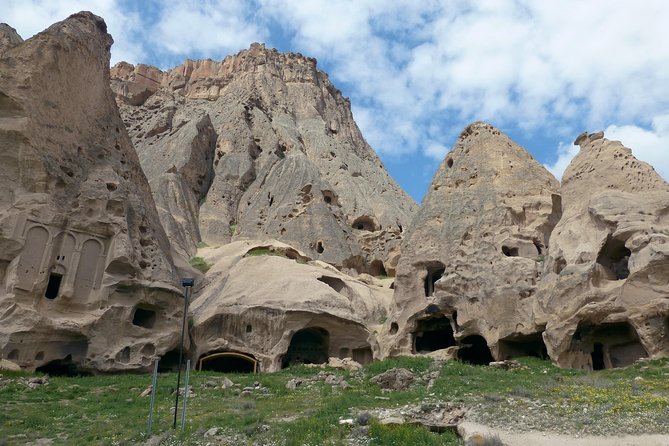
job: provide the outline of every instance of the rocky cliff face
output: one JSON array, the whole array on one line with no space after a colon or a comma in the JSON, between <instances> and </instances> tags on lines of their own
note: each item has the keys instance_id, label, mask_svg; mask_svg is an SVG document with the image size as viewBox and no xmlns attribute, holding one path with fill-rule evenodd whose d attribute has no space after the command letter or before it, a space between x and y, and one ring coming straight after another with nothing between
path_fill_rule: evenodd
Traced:
<instances>
[{"instance_id":1,"label":"rocky cliff face","mask_svg":"<svg viewBox=\"0 0 669 446\"><path fill-rule=\"evenodd\" d=\"M386 326L387 338L383 343L388 354L423 353L459 345L471 347L461 349L461 355L477 355L480 347L487 351L489 345L494 356L505 356L503 350L515 348L518 340L540 341L543 329L534 322L532 312L533 302L551 232L561 215L559 183L523 149L491 125L475 122L464 130L455 146L440 165L421 208L402 244L402 254L395 283L395 312ZM490 359L489 351L482 361Z\"/></svg>"},{"instance_id":2,"label":"rocky cliff face","mask_svg":"<svg viewBox=\"0 0 669 446\"><path fill-rule=\"evenodd\" d=\"M148 366L153 358L176 344L180 302L168 240L161 226L147 182L109 89L109 51L112 41L102 19L89 13L78 13L23 42L10 27L0 26L0 190L0 339L2 355L28 369L43 367L47 370L76 367L107 371Z\"/></svg>"},{"instance_id":3,"label":"rocky cliff face","mask_svg":"<svg viewBox=\"0 0 669 446\"><path fill-rule=\"evenodd\" d=\"M564 173L562 188L564 215L552 234L536 315L547 324L544 338L551 356L559 365L568 367L607 368L627 365L642 357L669 356L669 221L669 185L647 164L638 160L619 142L607 140L599 133L581 135L576 142L582 148Z\"/></svg>"},{"instance_id":4,"label":"rocky cliff face","mask_svg":"<svg viewBox=\"0 0 669 446\"><path fill-rule=\"evenodd\" d=\"M352 117L349 103L316 66L316 60L296 54L282 54L254 43L250 49L220 61L189 61L167 72L143 65L119 64L112 69L112 85L123 117L151 185L164 226L176 250L184 256L192 255L199 240L214 245L238 239L271 237L294 245L312 256L343 268L375 274L393 273L398 254L399 242L417 207L387 174L377 156L364 140Z\"/></svg>"}]
</instances>

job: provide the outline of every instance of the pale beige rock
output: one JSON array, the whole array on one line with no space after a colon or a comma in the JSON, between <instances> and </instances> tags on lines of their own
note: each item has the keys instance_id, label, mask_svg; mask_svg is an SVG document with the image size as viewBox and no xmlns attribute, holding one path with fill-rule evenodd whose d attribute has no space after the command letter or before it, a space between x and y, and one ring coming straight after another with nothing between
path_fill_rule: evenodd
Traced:
<instances>
[{"instance_id":1,"label":"pale beige rock","mask_svg":"<svg viewBox=\"0 0 669 446\"><path fill-rule=\"evenodd\" d=\"M23 42L23 40L16 30L7 24L3 23L0 23L0 55L9 49Z\"/></svg>"},{"instance_id":2,"label":"pale beige rock","mask_svg":"<svg viewBox=\"0 0 669 446\"><path fill-rule=\"evenodd\" d=\"M292 363L327 363L329 357L350 358L363 364L371 361L379 352L377 337L378 323L386 318L392 295L392 290L363 283L322 262L312 261L303 253L283 243L273 240L249 240L233 242L218 248L203 248L197 253L213 265L198 286L191 308L193 349L189 355L206 369L208 355L219 353L240 353L258 361L261 371L274 371Z\"/></svg>"},{"instance_id":3,"label":"pale beige rock","mask_svg":"<svg viewBox=\"0 0 669 446\"><path fill-rule=\"evenodd\" d=\"M534 322L532 313L535 294L551 232L561 213L558 181L524 150L495 128L485 123L474 123L464 130L455 146L446 156L435 176L423 204L402 244L402 253L395 282L394 311L385 324L382 345L383 355L425 353L461 344L457 354L468 360L473 354L482 365L494 359L489 354L478 358L478 350L491 350L492 356L501 359L522 353L541 354L541 333L544 328ZM525 351L528 340L533 342L532 351Z\"/></svg>"},{"instance_id":4,"label":"pale beige rock","mask_svg":"<svg viewBox=\"0 0 669 446\"><path fill-rule=\"evenodd\" d=\"M0 370L13 371L20 371L21 367L17 364L11 361L4 359L0 359Z\"/></svg>"},{"instance_id":5,"label":"pale beige rock","mask_svg":"<svg viewBox=\"0 0 669 446\"><path fill-rule=\"evenodd\" d=\"M198 240L217 246L232 239L272 237L290 244L316 258L350 271L370 273L375 276L394 274L402 234L418 207L388 175L379 159L363 138L352 117L349 101L331 84L326 74L317 69L315 60L298 54L283 54L253 43L249 49L219 61L187 61L180 66L165 72L143 65L119 64L112 69L112 87L116 94L120 109L151 184L167 233L178 252L193 255Z\"/></svg>"},{"instance_id":6,"label":"pale beige rock","mask_svg":"<svg viewBox=\"0 0 669 446\"><path fill-rule=\"evenodd\" d=\"M0 52L0 187L0 314L0 348L2 355L28 370L46 366L46 372L113 371L148 368L154 359L177 344L181 301L168 241L160 224L150 190L109 88L109 51L112 41L102 19L90 13L78 13L26 41L0 38L4 49Z\"/></svg>"},{"instance_id":7,"label":"pale beige rock","mask_svg":"<svg viewBox=\"0 0 669 446\"><path fill-rule=\"evenodd\" d=\"M552 235L537 307L535 313L539 322L547 324L544 336L551 357L562 367L605 368L627 365L642 357L669 357L669 217L669 185L647 164L638 160L620 142L606 140L601 133L581 135L577 140L581 148L564 173L562 188L564 214Z\"/></svg>"}]
</instances>

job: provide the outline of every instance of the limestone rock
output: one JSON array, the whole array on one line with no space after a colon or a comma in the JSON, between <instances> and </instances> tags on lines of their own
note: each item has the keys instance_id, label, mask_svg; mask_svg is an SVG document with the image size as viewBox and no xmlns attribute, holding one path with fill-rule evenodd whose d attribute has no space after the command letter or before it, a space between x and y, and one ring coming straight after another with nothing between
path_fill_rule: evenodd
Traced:
<instances>
[{"instance_id":1,"label":"limestone rock","mask_svg":"<svg viewBox=\"0 0 669 446\"><path fill-rule=\"evenodd\" d=\"M463 131L458 141L439 167L423 204L402 244L402 253L395 282L394 313L386 324L383 342L384 354L426 353L459 345L458 357L483 364L493 360L491 354L500 359L519 354L514 350L532 344L530 353L541 354L541 327L534 322L532 312L535 295L551 233L561 214L559 187L558 181L524 150L495 128L485 123L474 123Z\"/></svg>"},{"instance_id":2,"label":"limestone rock","mask_svg":"<svg viewBox=\"0 0 669 446\"><path fill-rule=\"evenodd\" d=\"M605 368L629 365L641 357L666 357L669 353L669 206L669 185L647 164L638 160L620 142L606 140L601 133L581 135L577 140L581 148L564 173L562 185L563 217L552 233L536 315L539 322L547 324L544 337L548 351L557 364L564 367Z\"/></svg>"},{"instance_id":3,"label":"limestone rock","mask_svg":"<svg viewBox=\"0 0 669 446\"><path fill-rule=\"evenodd\" d=\"M346 269L378 275L392 274L396 265L402 233L408 226L417 206L388 175L379 159L363 138L353 119L349 103L316 66L316 60L297 54L282 54L254 43L249 49L218 62L210 60L189 61L167 72L143 65L118 64L113 68L111 85L117 96L119 107L151 184L162 219L169 237L179 251L192 255L199 240L215 245L243 238L274 238L288 243L317 258ZM172 173L174 177L165 185L164 173Z\"/></svg>"},{"instance_id":4,"label":"limestone rock","mask_svg":"<svg viewBox=\"0 0 669 446\"><path fill-rule=\"evenodd\" d=\"M311 260L303 253L275 240L250 240L234 242L218 248L204 248L197 253L212 265L201 283L191 306L193 323L192 333L193 349L189 354L205 369L214 363L218 353L222 359L214 369L225 371L241 353L249 369L256 360L261 371L273 371L294 363L327 363L330 356L342 358L352 357L356 362L367 364L379 351L376 333L386 316L392 296L392 290L369 286L340 272L326 263Z\"/></svg>"},{"instance_id":5,"label":"limestone rock","mask_svg":"<svg viewBox=\"0 0 669 446\"><path fill-rule=\"evenodd\" d=\"M2 355L26 369L40 369L49 373L75 373L92 370L107 371L147 368L156 357L177 344L181 300L168 241L160 224L149 187L109 89L109 51L112 41L102 19L90 13L78 13L21 43L4 25L0 30L2 49L0 55L0 182L0 326L0 348Z\"/></svg>"},{"instance_id":6,"label":"limestone rock","mask_svg":"<svg viewBox=\"0 0 669 446\"><path fill-rule=\"evenodd\" d=\"M24 41L14 28L5 23L0 23L0 55L9 49L20 44Z\"/></svg>"}]
</instances>

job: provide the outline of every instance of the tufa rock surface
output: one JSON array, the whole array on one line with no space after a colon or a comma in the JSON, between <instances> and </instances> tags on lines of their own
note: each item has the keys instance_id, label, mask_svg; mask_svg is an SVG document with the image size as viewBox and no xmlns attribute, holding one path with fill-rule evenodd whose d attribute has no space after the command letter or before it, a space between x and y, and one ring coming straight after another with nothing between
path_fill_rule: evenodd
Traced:
<instances>
[{"instance_id":1,"label":"tufa rock surface","mask_svg":"<svg viewBox=\"0 0 669 446\"><path fill-rule=\"evenodd\" d=\"M467 127L438 169L423 204L402 244L402 253L395 282L394 310L385 327L384 355L427 353L460 345L456 355L471 362L486 363L495 357L504 357L527 343L537 344L527 348L541 350L540 341L543 327L535 322L532 313L535 296L552 230L561 217L560 186L556 179L526 151L492 126L478 122Z\"/></svg>"},{"instance_id":2,"label":"tufa rock surface","mask_svg":"<svg viewBox=\"0 0 669 446\"><path fill-rule=\"evenodd\" d=\"M565 171L562 184L563 216L552 234L536 311L537 322L547 326L544 336L550 357L562 367L604 368L625 366L643 357L666 357L669 353L669 219L669 185L647 164L638 160L620 142L607 140L601 133L579 135L580 151Z\"/></svg>"},{"instance_id":3,"label":"tufa rock surface","mask_svg":"<svg viewBox=\"0 0 669 446\"><path fill-rule=\"evenodd\" d=\"M393 274L398 257L402 231L407 228L417 206L388 175L379 159L363 138L352 117L349 103L318 68L314 59L297 54L282 54L254 43L249 49L218 62L210 60L189 61L165 73L151 66L121 63L112 68L112 85L123 117L150 183L163 223L175 250L185 256L193 255L200 240L212 246L244 238L272 238L286 242L316 258L350 271L380 275Z\"/></svg>"},{"instance_id":4,"label":"tufa rock surface","mask_svg":"<svg viewBox=\"0 0 669 446\"><path fill-rule=\"evenodd\" d=\"M177 329L180 318L180 293L173 278L178 277L171 258L169 243L159 221L149 187L109 89L109 51L112 40L102 19L90 13L78 13L24 42L7 25L0 26L0 167L0 318L0 350L3 356L25 368L55 373L75 373L79 371L114 371L148 367L155 358L178 343Z\"/></svg>"}]
</instances>

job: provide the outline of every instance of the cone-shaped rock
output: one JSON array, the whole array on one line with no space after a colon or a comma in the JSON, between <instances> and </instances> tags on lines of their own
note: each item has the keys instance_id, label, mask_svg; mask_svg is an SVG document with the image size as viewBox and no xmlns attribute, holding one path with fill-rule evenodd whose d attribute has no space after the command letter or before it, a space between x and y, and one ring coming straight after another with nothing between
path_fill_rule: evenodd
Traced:
<instances>
[{"instance_id":1,"label":"cone-shaped rock","mask_svg":"<svg viewBox=\"0 0 669 446\"><path fill-rule=\"evenodd\" d=\"M581 135L576 142L581 148L564 173L562 189L564 215L552 234L537 316L547 322L545 337L550 356L562 366L600 369L627 365L642 357L669 356L669 216L669 185L647 164L638 160L619 142L606 140L601 133Z\"/></svg>"},{"instance_id":2,"label":"cone-shaped rock","mask_svg":"<svg viewBox=\"0 0 669 446\"><path fill-rule=\"evenodd\" d=\"M542 355L541 328L533 322L532 309L545 251L553 228L561 213L558 181L526 151L492 126L478 122L467 127L440 166L421 208L404 240L395 283L395 312L386 325L387 337L384 341L388 354L424 353L459 345L462 359L483 363L495 357L510 357L527 354Z\"/></svg>"},{"instance_id":3,"label":"cone-shaped rock","mask_svg":"<svg viewBox=\"0 0 669 446\"><path fill-rule=\"evenodd\" d=\"M3 355L25 368L67 373L78 369L116 370L148 367L159 353L176 345L181 298L167 238L160 223L149 187L117 109L109 85L109 51L112 41L102 19L90 13L78 13L24 42L8 35L5 26L0 33L3 49L0 55L0 251L0 347Z\"/></svg>"},{"instance_id":4,"label":"cone-shaped rock","mask_svg":"<svg viewBox=\"0 0 669 446\"><path fill-rule=\"evenodd\" d=\"M23 42L23 40L16 30L7 24L3 23L0 23L0 55L9 49Z\"/></svg>"},{"instance_id":5,"label":"cone-shaped rock","mask_svg":"<svg viewBox=\"0 0 669 446\"><path fill-rule=\"evenodd\" d=\"M282 54L254 43L251 48L217 62L209 60L191 61L166 72L144 65L119 64L112 69L112 84L123 116L148 177L168 235L178 251L191 256L200 240L212 245L230 242L231 238L274 238L294 245L312 256L344 268L376 274L391 273L395 266L402 229L407 228L417 206L388 175L379 159L363 138L352 117L349 103L316 66L316 60L297 54Z\"/></svg>"}]
</instances>

